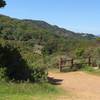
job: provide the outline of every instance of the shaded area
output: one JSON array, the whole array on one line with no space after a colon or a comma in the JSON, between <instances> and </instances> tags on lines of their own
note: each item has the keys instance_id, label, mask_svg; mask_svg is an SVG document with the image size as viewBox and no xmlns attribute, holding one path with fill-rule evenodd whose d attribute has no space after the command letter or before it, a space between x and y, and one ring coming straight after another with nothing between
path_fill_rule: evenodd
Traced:
<instances>
[{"instance_id":1,"label":"shaded area","mask_svg":"<svg viewBox=\"0 0 100 100\"><path fill-rule=\"evenodd\" d=\"M71 66L63 67L62 68L61 72L69 72L78 71L85 66L87 66L85 64L77 63L78 64L73 64L72 68Z\"/></svg>"},{"instance_id":2,"label":"shaded area","mask_svg":"<svg viewBox=\"0 0 100 100\"><path fill-rule=\"evenodd\" d=\"M3 45L0 45L0 68L5 68L6 69L5 72L5 76L3 76L8 78L8 80L13 80L16 81L14 80L18 81L23 80L27 80L30 76L30 70L26 62L22 57L18 49L11 46L7 44Z\"/></svg>"},{"instance_id":3,"label":"shaded area","mask_svg":"<svg viewBox=\"0 0 100 100\"><path fill-rule=\"evenodd\" d=\"M28 65L26 60L23 57L23 55L21 55L21 52L19 48L17 47L15 47L7 43L3 43L5 44L0 44L0 81L3 80L7 81L20 82L28 81L31 82L42 82L47 81L47 71L45 70L48 70L44 67L40 67L34 66L36 67L32 68L31 65Z\"/></svg>"},{"instance_id":4,"label":"shaded area","mask_svg":"<svg viewBox=\"0 0 100 100\"><path fill-rule=\"evenodd\" d=\"M63 80L61 79L56 79L53 77L48 77L48 82L54 85L60 85L61 84Z\"/></svg>"}]
</instances>

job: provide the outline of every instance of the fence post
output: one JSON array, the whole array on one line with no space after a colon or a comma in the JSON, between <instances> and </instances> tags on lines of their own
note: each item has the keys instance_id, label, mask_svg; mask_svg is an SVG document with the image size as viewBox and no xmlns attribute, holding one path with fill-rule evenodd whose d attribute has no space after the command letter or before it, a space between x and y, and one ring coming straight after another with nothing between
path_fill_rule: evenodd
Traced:
<instances>
[{"instance_id":1,"label":"fence post","mask_svg":"<svg viewBox=\"0 0 100 100\"><path fill-rule=\"evenodd\" d=\"M90 67L91 63L91 57L88 57L88 64Z\"/></svg>"},{"instance_id":2,"label":"fence post","mask_svg":"<svg viewBox=\"0 0 100 100\"><path fill-rule=\"evenodd\" d=\"M71 69L72 69L74 64L74 60L72 58L71 60Z\"/></svg>"},{"instance_id":3,"label":"fence post","mask_svg":"<svg viewBox=\"0 0 100 100\"><path fill-rule=\"evenodd\" d=\"M62 71L62 61L63 61L61 57L59 63L59 69L61 73Z\"/></svg>"}]
</instances>

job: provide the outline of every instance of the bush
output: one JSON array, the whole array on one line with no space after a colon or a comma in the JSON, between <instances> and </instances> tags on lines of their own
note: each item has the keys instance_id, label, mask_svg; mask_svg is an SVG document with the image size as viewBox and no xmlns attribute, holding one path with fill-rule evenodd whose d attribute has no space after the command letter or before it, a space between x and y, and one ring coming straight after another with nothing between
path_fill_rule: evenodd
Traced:
<instances>
[{"instance_id":1,"label":"bush","mask_svg":"<svg viewBox=\"0 0 100 100\"><path fill-rule=\"evenodd\" d=\"M4 70L6 74L6 75L9 79L10 80L16 80L14 81L21 80L27 80L29 78L29 74L30 70L26 62L22 57L20 53L17 48L14 47L7 44L3 44L5 45L0 45L0 67L2 70L3 72L3 69L6 69L6 71ZM2 67L3 66L5 67Z\"/></svg>"},{"instance_id":2,"label":"bush","mask_svg":"<svg viewBox=\"0 0 100 100\"><path fill-rule=\"evenodd\" d=\"M0 81L6 81L7 79L6 72L6 68L0 68Z\"/></svg>"},{"instance_id":3,"label":"bush","mask_svg":"<svg viewBox=\"0 0 100 100\"><path fill-rule=\"evenodd\" d=\"M76 48L75 54L76 52L76 57L82 57L84 53L84 49L82 48L78 48L77 50Z\"/></svg>"},{"instance_id":4,"label":"bush","mask_svg":"<svg viewBox=\"0 0 100 100\"><path fill-rule=\"evenodd\" d=\"M0 80L7 77L8 79L8 81L12 81L12 80L16 82L18 82L23 81L23 82L28 80L31 81L36 82L40 82L47 81L47 73L46 68L42 67L43 65L42 63L44 62L42 61L36 63L37 59L36 60L37 55L36 57L32 57L36 59L33 59L29 58L29 59L27 58L26 57L27 60L32 59L30 60L34 61L33 65L32 62L28 63L28 61L26 61L21 53L21 51L16 47L12 46L7 43L4 43L0 45ZM33 56L35 56L34 54ZM5 67L2 67L3 66ZM31 67L32 66L34 67ZM35 67L36 66L38 67Z\"/></svg>"},{"instance_id":5,"label":"bush","mask_svg":"<svg viewBox=\"0 0 100 100\"><path fill-rule=\"evenodd\" d=\"M93 67L89 66L85 66L81 68L81 70L90 72L94 71Z\"/></svg>"},{"instance_id":6,"label":"bush","mask_svg":"<svg viewBox=\"0 0 100 100\"><path fill-rule=\"evenodd\" d=\"M35 67L37 68L33 68L31 72L31 79L29 79L33 82L46 82L47 81L47 77L48 73L45 67Z\"/></svg>"}]
</instances>

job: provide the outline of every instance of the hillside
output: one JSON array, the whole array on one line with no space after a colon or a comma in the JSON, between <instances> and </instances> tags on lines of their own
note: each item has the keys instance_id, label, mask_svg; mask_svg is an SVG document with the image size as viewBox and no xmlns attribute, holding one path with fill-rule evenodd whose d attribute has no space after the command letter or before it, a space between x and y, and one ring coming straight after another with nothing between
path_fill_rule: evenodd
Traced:
<instances>
[{"instance_id":1,"label":"hillside","mask_svg":"<svg viewBox=\"0 0 100 100\"><path fill-rule=\"evenodd\" d=\"M2 15L0 15L0 36L7 39L20 40L26 40L35 39L39 37L39 35L52 35L65 37L78 38L90 38L90 39L95 37L95 36L91 34L77 33L73 32L63 28L61 28L55 25L51 25L43 21L35 20L26 20L28 19L23 20L17 19Z\"/></svg>"},{"instance_id":2,"label":"hillside","mask_svg":"<svg viewBox=\"0 0 100 100\"><path fill-rule=\"evenodd\" d=\"M76 33L66 29L62 28L59 27L55 25L51 25L46 22L37 20L22 19L24 20L8 17L10 16L0 15L0 38L4 38L2 39L11 41L10 44L13 43L13 45L16 41L18 45L20 45L18 41L23 42L23 43L28 45L30 49L31 48L34 48L37 53L38 51L40 55L41 52L44 52L44 54L51 54L61 52L66 52L70 54L75 51L76 48L82 48L87 49L91 47L96 46L96 36L92 34L80 33Z\"/></svg>"},{"instance_id":3,"label":"hillside","mask_svg":"<svg viewBox=\"0 0 100 100\"><path fill-rule=\"evenodd\" d=\"M54 25L51 25L43 21L32 20L28 20L24 19L23 20L7 17L9 16L0 15L0 64L0 81L2 81L2 80L6 82L14 80L14 82L20 82L20 81L24 82L29 80L29 82L47 82L48 80L48 72L46 72L50 69L51 70L57 68L58 68L59 60L62 57L71 58L75 58L79 59L79 60L75 62L76 69L78 68L77 63L79 63L80 68L83 67L82 59L85 57L91 56L96 59L93 59L94 63L100 64L100 39L95 36L91 34L80 33L76 33ZM17 88L13 88L9 89L9 90L13 89L15 92L21 88L15 89L18 88L14 85ZM30 88L29 92L32 89ZM70 68L70 64L69 67L67 68ZM23 91L26 91L26 87L25 90ZM42 90L41 88L38 89ZM49 88L44 88L47 89ZM21 93L20 91L19 94Z\"/></svg>"}]
</instances>

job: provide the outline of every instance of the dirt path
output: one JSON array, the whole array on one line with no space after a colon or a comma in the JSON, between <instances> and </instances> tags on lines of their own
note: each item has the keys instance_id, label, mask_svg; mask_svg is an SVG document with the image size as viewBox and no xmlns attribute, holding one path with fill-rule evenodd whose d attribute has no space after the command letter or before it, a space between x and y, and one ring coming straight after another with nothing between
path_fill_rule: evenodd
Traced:
<instances>
[{"instance_id":1,"label":"dirt path","mask_svg":"<svg viewBox=\"0 0 100 100\"><path fill-rule=\"evenodd\" d=\"M51 72L53 73L49 73L49 76L53 78L54 78L55 82L60 85L57 86L59 86L66 90L66 91L70 91L73 95L72 94L71 98L63 97L64 98L59 98L59 100L100 100L100 77L98 76L88 74L84 72L79 72L63 73L59 73Z\"/></svg>"}]
</instances>

